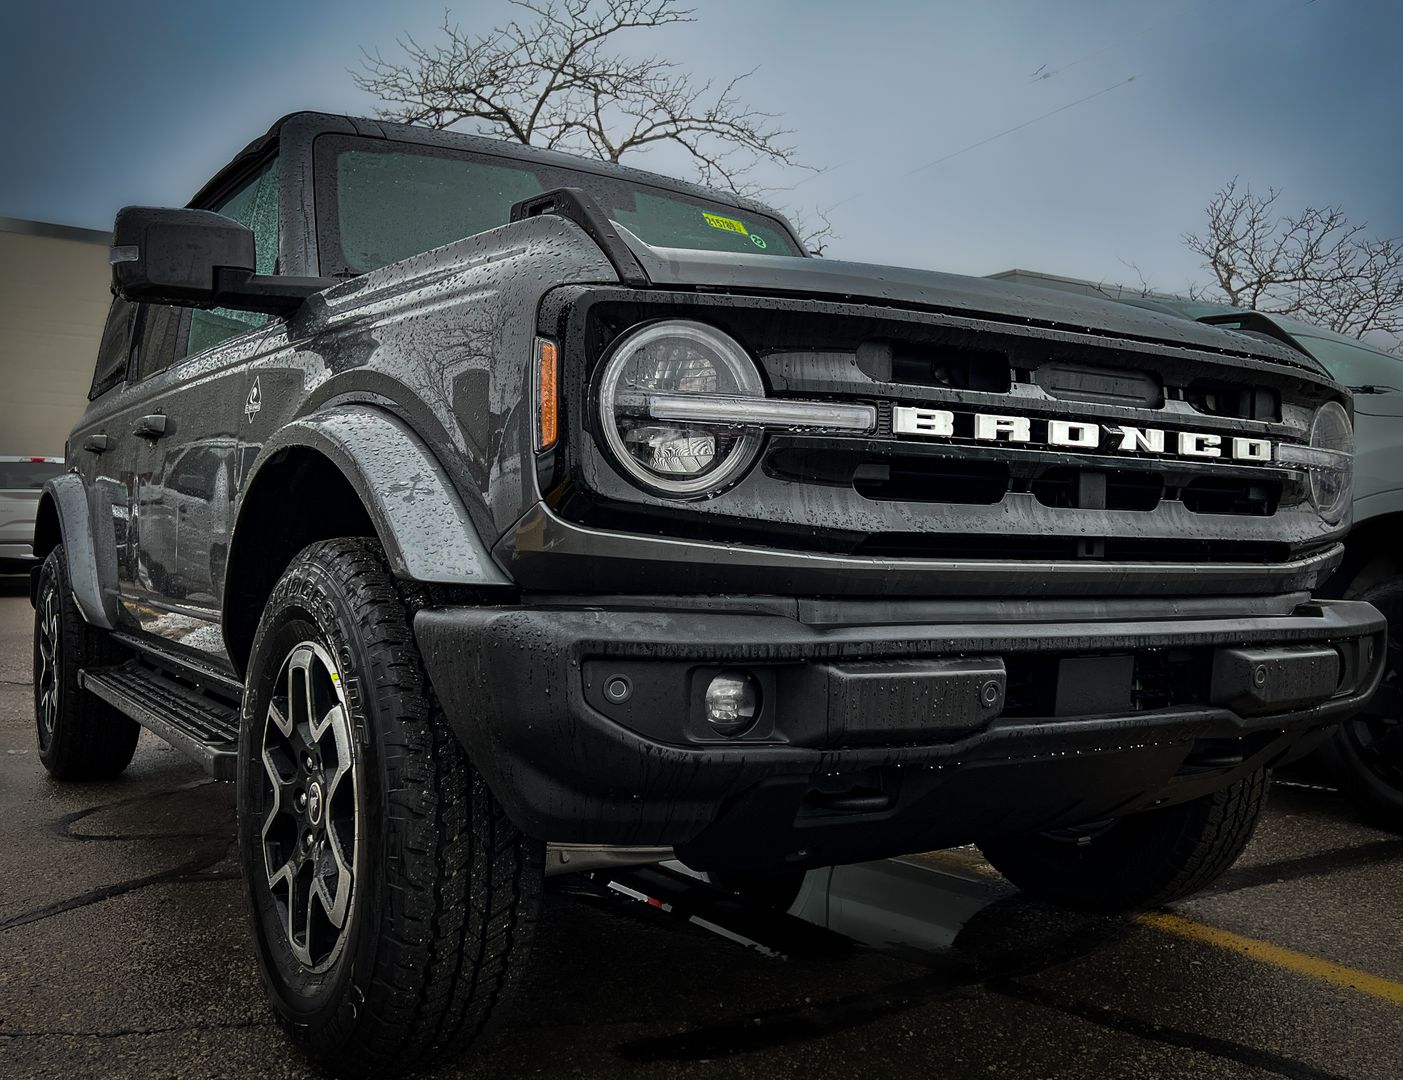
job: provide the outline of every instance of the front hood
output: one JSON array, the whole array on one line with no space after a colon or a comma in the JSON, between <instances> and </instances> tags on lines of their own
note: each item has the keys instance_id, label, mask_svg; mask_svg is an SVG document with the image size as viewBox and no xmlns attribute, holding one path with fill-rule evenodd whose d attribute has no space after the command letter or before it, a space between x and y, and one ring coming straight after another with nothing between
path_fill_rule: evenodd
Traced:
<instances>
[{"instance_id":1,"label":"front hood","mask_svg":"<svg viewBox=\"0 0 1403 1080\"><path fill-rule=\"evenodd\" d=\"M807 295L918 307L956 314L1038 325L1061 330L1150 341L1279 362L1320 374L1326 372L1313 358L1272 341L1094 297L989 279L922 270L815 258L785 257L651 247L623 229L618 230L653 285L663 287L705 288L793 295Z\"/></svg>"}]
</instances>

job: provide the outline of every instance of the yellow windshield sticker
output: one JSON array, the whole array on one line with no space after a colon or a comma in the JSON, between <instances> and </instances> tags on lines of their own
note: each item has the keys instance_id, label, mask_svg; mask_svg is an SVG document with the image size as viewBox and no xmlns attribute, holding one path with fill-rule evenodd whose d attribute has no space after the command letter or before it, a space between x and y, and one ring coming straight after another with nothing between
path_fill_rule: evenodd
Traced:
<instances>
[{"instance_id":1,"label":"yellow windshield sticker","mask_svg":"<svg viewBox=\"0 0 1403 1080\"><path fill-rule=\"evenodd\" d=\"M714 228L736 233L745 236L750 235L743 223L738 220L707 212L703 212L703 216L708 225Z\"/></svg>"}]
</instances>

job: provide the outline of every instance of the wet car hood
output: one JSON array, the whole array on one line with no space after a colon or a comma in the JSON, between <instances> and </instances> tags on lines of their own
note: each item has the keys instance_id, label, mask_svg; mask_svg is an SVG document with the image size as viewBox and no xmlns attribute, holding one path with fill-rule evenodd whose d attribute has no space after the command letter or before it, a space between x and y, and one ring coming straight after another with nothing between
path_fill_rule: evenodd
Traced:
<instances>
[{"instance_id":1,"label":"wet car hood","mask_svg":"<svg viewBox=\"0 0 1403 1080\"><path fill-rule=\"evenodd\" d=\"M1282 362L1322 374L1325 370L1309 356L1264 339L1094 297L983 278L914 269L814 258L785 257L651 247L620 227L619 231L654 286L717 289L814 296L916 306L956 314L1044 326L1061 330L1138 339Z\"/></svg>"}]
</instances>

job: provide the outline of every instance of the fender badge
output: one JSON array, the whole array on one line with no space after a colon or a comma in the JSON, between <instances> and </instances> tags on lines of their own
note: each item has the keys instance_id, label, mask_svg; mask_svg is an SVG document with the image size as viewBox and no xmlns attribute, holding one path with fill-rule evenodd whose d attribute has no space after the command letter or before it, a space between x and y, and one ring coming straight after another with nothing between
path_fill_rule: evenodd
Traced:
<instances>
[{"instance_id":1,"label":"fender badge","mask_svg":"<svg viewBox=\"0 0 1403 1080\"><path fill-rule=\"evenodd\" d=\"M259 378L256 377L246 400L244 411L249 421L252 422L253 418L261 409L261 392Z\"/></svg>"}]
</instances>

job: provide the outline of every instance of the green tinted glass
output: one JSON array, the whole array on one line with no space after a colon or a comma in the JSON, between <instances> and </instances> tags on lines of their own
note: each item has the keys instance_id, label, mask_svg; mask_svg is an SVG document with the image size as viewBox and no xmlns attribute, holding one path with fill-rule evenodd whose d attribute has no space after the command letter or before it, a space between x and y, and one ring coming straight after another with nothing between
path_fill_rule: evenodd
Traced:
<instances>
[{"instance_id":1,"label":"green tinted glass","mask_svg":"<svg viewBox=\"0 0 1403 1080\"><path fill-rule=\"evenodd\" d=\"M338 222L342 254L350 270L367 271L507 223L512 204L544 190L536 176L524 170L487 164L464 158L350 150L337 157Z\"/></svg>"},{"instance_id":2,"label":"green tinted glass","mask_svg":"<svg viewBox=\"0 0 1403 1080\"><path fill-rule=\"evenodd\" d=\"M215 211L252 229L255 236L255 269L257 274L271 274L276 272L279 246L278 223L279 199L279 163L276 156L253 178L217 207ZM198 353L236 335L264 325L269 317L265 314L219 308L206 311L196 310L192 315L186 354Z\"/></svg>"},{"instance_id":3,"label":"green tinted glass","mask_svg":"<svg viewBox=\"0 0 1403 1080\"><path fill-rule=\"evenodd\" d=\"M720 251L790 255L796 254L790 240L777 227L741 210L716 211L684 198L633 191L626 204L622 198L613 199L606 207L612 218L646 242L654 246Z\"/></svg>"},{"instance_id":4,"label":"green tinted glass","mask_svg":"<svg viewBox=\"0 0 1403 1080\"><path fill-rule=\"evenodd\" d=\"M326 208L320 223L324 274L363 273L509 223L512 204L555 187L583 188L610 218L650 245L755 254L799 256L801 251L778 221L763 215L618 178L546 164L480 157L434 148L388 148L382 145L319 151L319 203Z\"/></svg>"}]
</instances>

